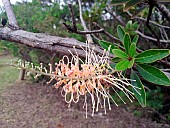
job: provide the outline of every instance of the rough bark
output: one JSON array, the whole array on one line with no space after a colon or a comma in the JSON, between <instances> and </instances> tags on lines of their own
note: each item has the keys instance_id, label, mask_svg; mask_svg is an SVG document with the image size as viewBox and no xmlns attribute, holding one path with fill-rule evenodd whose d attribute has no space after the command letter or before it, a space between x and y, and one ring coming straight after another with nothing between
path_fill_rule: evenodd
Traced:
<instances>
[{"instance_id":1,"label":"rough bark","mask_svg":"<svg viewBox=\"0 0 170 128\"><path fill-rule=\"evenodd\" d=\"M84 43L72 38L65 38L56 36L52 36L45 34L39 33L35 33L29 32L22 30L13 30L7 27L3 28L0 28L0 39L5 40L22 44L29 46L34 48L43 49L56 53L61 53L65 54L70 55L70 52L67 50L69 50L73 53L75 53L75 51L73 47L74 45L76 48L76 50L80 57L85 57L85 53L81 47L83 47L85 50L86 46L85 43ZM98 46L94 44L90 44L90 48L91 48L95 47L94 51L98 54L102 54L103 53L103 49L102 49Z\"/></svg>"},{"instance_id":2,"label":"rough bark","mask_svg":"<svg viewBox=\"0 0 170 128\"><path fill-rule=\"evenodd\" d=\"M11 4L9 0L2 0L2 1L4 5L4 9L5 7L6 13L8 18L9 24L15 27L18 27L18 23L15 16L14 12L13 12Z\"/></svg>"}]
</instances>

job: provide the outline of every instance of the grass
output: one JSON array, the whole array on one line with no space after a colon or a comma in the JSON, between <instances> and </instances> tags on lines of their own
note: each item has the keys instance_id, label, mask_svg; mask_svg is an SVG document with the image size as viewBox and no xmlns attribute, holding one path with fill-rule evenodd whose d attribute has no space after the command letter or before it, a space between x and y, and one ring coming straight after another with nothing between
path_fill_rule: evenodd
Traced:
<instances>
[{"instance_id":1,"label":"grass","mask_svg":"<svg viewBox=\"0 0 170 128\"><path fill-rule=\"evenodd\" d=\"M0 92L1 94L2 90L8 86L12 85L18 78L19 70L14 67L10 66L5 66L5 64L10 63L11 59L16 60L17 60L17 58L13 58L9 55L4 55L6 56L0 56Z\"/></svg>"}]
</instances>

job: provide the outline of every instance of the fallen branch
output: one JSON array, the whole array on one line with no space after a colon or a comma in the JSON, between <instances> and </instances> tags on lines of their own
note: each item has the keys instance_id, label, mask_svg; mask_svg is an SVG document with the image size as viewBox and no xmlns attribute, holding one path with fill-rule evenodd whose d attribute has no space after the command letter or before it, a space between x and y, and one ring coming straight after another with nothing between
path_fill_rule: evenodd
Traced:
<instances>
[{"instance_id":1,"label":"fallen branch","mask_svg":"<svg viewBox=\"0 0 170 128\"><path fill-rule=\"evenodd\" d=\"M15 30L15 31L7 27L3 28L0 28L0 39L4 40L18 43L26 45L34 48L43 49L56 53L61 53L65 54L70 55L69 50L73 53L75 53L73 46L75 46L80 57L85 57L84 50L83 52L82 48L86 48L86 44L75 39L71 38L65 38L56 36L52 36L45 34L39 33L35 33L29 32L22 30ZM103 50L103 49L98 46L94 44L90 44L91 49L92 48L95 47L94 51L98 54L101 54L102 56Z\"/></svg>"}]
</instances>

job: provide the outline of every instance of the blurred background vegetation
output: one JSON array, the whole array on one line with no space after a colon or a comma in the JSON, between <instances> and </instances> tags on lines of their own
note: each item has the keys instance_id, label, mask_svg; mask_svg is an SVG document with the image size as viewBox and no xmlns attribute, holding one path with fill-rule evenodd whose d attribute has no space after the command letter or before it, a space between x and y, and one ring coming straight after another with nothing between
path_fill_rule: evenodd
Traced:
<instances>
[{"instance_id":1,"label":"blurred background vegetation","mask_svg":"<svg viewBox=\"0 0 170 128\"><path fill-rule=\"evenodd\" d=\"M70 12L67 5L68 0L53 0L55 1L47 0L32 0L32 2L17 2L13 7L14 12L16 16L19 26L23 29L31 32L44 33L56 36L68 37L77 39L77 40L85 42L85 36L69 33L65 27L64 27L63 23L71 24L71 19ZM138 18L130 19L131 17L127 13L123 12L123 6L108 6L109 3L108 0L82 0L83 12L83 17L86 22L88 27L92 30L99 29L93 25L93 22L96 22L108 32L116 37L117 37L116 30L117 26L121 24L116 18L120 18L125 24L131 20L136 24L130 26L126 26L126 30L134 32L134 30L138 29L141 31L145 32L146 35L153 36L153 35L145 25L144 21L139 20ZM160 121L160 114L170 121L170 88L152 84L146 82L147 106L148 110L154 110L154 112L159 113L155 120L155 115L153 115L154 120ZM35 64L43 63L48 64L53 55L52 53L41 50L37 50L20 44L13 43L0 40L0 47L1 53L9 53L18 58L32 62ZM170 25L161 13L156 9L154 9L152 15L151 20L161 25L170 26ZM161 48L154 42L150 41L140 37L138 44L138 48L144 50L152 48ZM77 22L77 26L79 30L83 30L80 21L79 16L79 12L78 3L74 0L70 0L73 5L75 16ZM145 116L140 108L139 104L133 104L133 108L129 103L129 106L135 115L140 116ZM100 34L93 35L94 41L96 44L98 41L98 39L113 42L113 40L104 35ZM146 20L148 12L147 8L138 15ZM159 68L170 68L166 65L161 63L154 63L153 65ZM143 5L139 5L132 8L128 13L133 14L135 14L138 7ZM156 26L152 26L155 32L155 33L159 33L160 29ZM6 17L5 11L0 14L0 18ZM170 33L169 29L164 29L170 39ZM165 48L170 48L170 44L166 43L168 44L163 44ZM167 4L166 7L170 9L170 5ZM169 62L170 59L166 58ZM161 34L159 34L159 35L161 39ZM56 59L60 56L56 56ZM0 57L1 62L3 61ZM17 71L13 73L18 73Z\"/></svg>"}]
</instances>

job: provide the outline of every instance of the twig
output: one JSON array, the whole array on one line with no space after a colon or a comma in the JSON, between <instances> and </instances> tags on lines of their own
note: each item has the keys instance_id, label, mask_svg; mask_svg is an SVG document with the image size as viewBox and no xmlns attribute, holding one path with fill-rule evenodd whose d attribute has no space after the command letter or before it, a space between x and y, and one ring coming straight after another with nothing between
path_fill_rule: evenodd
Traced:
<instances>
[{"instance_id":1,"label":"twig","mask_svg":"<svg viewBox=\"0 0 170 128\"><path fill-rule=\"evenodd\" d=\"M89 31L87 27L86 28L86 23L85 22L82 15L82 11L81 0L78 0L79 5L80 19L83 27L85 31ZM93 43L93 42L92 38L90 34L86 34L87 40L89 43Z\"/></svg>"},{"instance_id":2,"label":"twig","mask_svg":"<svg viewBox=\"0 0 170 128\"><path fill-rule=\"evenodd\" d=\"M157 42L157 39L146 35L141 32L137 30L136 29L136 33L140 35L142 37L151 41L153 41ZM113 12L114 13L111 13L114 18L120 23L121 23L121 25L125 26L125 24L121 18L120 20L120 17L116 15L117 14ZM158 40L162 43L170 43L170 40L160 40L162 39ZM109 12L110 12L112 11L106 10Z\"/></svg>"},{"instance_id":3,"label":"twig","mask_svg":"<svg viewBox=\"0 0 170 128\"><path fill-rule=\"evenodd\" d=\"M69 2L68 5L70 12L72 20L73 30L77 31L76 21L74 16L74 12L72 6L71 2L70 4Z\"/></svg>"},{"instance_id":4,"label":"twig","mask_svg":"<svg viewBox=\"0 0 170 128\"><path fill-rule=\"evenodd\" d=\"M96 30L90 31L82 31L76 30L72 27L71 26L66 24L67 23L63 23L69 32L83 35L97 33L102 33L103 31L103 29Z\"/></svg>"},{"instance_id":5,"label":"twig","mask_svg":"<svg viewBox=\"0 0 170 128\"><path fill-rule=\"evenodd\" d=\"M121 16L117 16L115 12L113 11L111 11L110 7L107 7L106 10L108 12L118 21L121 25L125 26L126 25L124 21L119 17Z\"/></svg>"},{"instance_id":6,"label":"twig","mask_svg":"<svg viewBox=\"0 0 170 128\"><path fill-rule=\"evenodd\" d=\"M92 33L93 38L97 40L97 41L102 40L100 39L93 34Z\"/></svg>"},{"instance_id":7,"label":"twig","mask_svg":"<svg viewBox=\"0 0 170 128\"><path fill-rule=\"evenodd\" d=\"M156 33L154 32L156 31L153 31L151 26L149 25L149 21L150 21L153 9L156 3L154 0L149 0L148 2L149 6L149 10L147 18L146 25L147 27L150 31L155 37L157 40L157 44L156 45L160 47L163 47L163 45L161 45L160 40Z\"/></svg>"},{"instance_id":8,"label":"twig","mask_svg":"<svg viewBox=\"0 0 170 128\"><path fill-rule=\"evenodd\" d=\"M160 69L165 72L170 72L170 69Z\"/></svg>"},{"instance_id":9,"label":"twig","mask_svg":"<svg viewBox=\"0 0 170 128\"><path fill-rule=\"evenodd\" d=\"M93 78L99 78L99 76L94 75L96 76L89 76L81 78L79 77L71 77L59 75L57 75L53 73L47 73L40 71L39 71L35 69L27 68L25 67L12 64L7 64L3 65L5 64L0 64L0 66L11 66L21 69L36 73L41 75L48 76L54 78L61 78L66 79L79 80L83 80L81 79L85 80ZM107 75L104 76L103 74L103 77L107 77Z\"/></svg>"},{"instance_id":10,"label":"twig","mask_svg":"<svg viewBox=\"0 0 170 128\"><path fill-rule=\"evenodd\" d=\"M136 29L136 33L140 35L142 37L149 40L153 41L157 41L157 39L146 35L137 30ZM170 40L160 40L161 43L170 43Z\"/></svg>"},{"instance_id":11,"label":"twig","mask_svg":"<svg viewBox=\"0 0 170 128\"><path fill-rule=\"evenodd\" d=\"M95 22L92 23L101 29L103 29L103 35L104 34L116 42L121 43L119 44L123 44L120 40L112 35L106 31L98 24ZM137 49L138 52L142 52L142 50L138 48ZM121 47L120 45L119 47Z\"/></svg>"},{"instance_id":12,"label":"twig","mask_svg":"<svg viewBox=\"0 0 170 128\"><path fill-rule=\"evenodd\" d=\"M103 31L103 29L96 30L90 31L87 29L83 29L86 31L81 31L77 29L76 20L75 20L73 8L71 3L68 4L68 5L70 12L70 13L72 20L72 26L69 25L65 23L63 23L65 27L66 27L69 32L83 35L97 33L102 33Z\"/></svg>"},{"instance_id":13,"label":"twig","mask_svg":"<svg viewBox=\"0 0 170 128\"><path fill-rule=\"evenodd\" d=\"M149 19L149 23L150 23L159 27L162 28L170 29L170 27L168 26L162 25L150 20ZM138 19L146 22L148 20L142 17L135 17L133 18ZM128 10L127 14L130 16L132 16L132 15Z\"/></svg>"},{"instance_id":14,"label":"twig","mask_svg":"<svg viewBox=\"0 0 170 128\"><path fill-rule=\"evenodd\" d=\"M160 62L166 65L170 68L170 63L167 61L163 60L159 60Z\"/></svg>"},{"instance_id":15,"label":"twig","mask_svg":"<svg viewBox=\"0 0 170 128\"><path fill-rule=\"evenodd\" d=\"M169 40L168 36L164 28L159 28L161 36L163 40Z\"/></svg>"},{"instance_id":16,"label":"twig","mask_svg":"<svg viewBox=\"0 0 170 128\"><path fill-rule=\"evenodd\" d=\"M94 25L101 29L103 29L103 35L104 34L115 41L115 42L119 42L121 44L123 43L117 38L112 35L106 31L98 24L95 22L93 22Z\"/></svg>"}]
</instances>

